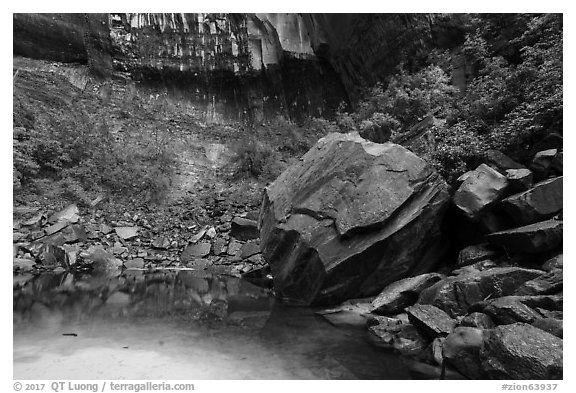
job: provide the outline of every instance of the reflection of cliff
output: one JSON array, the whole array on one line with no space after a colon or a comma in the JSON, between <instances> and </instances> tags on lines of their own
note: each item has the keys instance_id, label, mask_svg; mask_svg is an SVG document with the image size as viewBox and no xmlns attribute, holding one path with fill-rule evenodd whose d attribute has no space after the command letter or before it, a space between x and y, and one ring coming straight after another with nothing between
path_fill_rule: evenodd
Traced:
<instances>
[{"instance_id":1,"label":"reflection of cliff","mask_svg":"<svg viewBox=\"0 0 576 393\"><path fill-rule=\"evenodd\" d=\"M94 276L68 273L54 274L43 274L14 289L14 322L38 322L47 317L53 318L58 315L70 321L87 319L97 316L101 318L159 317L167 315L177 315L188 320L225 320L235 312L267 311L271 306L271 299L267 291L234 277L216 276L207 273L186 271L162 271L151 273L144 273L140 271L127 271L121 276Z\"/></svg>"}]
</instances>

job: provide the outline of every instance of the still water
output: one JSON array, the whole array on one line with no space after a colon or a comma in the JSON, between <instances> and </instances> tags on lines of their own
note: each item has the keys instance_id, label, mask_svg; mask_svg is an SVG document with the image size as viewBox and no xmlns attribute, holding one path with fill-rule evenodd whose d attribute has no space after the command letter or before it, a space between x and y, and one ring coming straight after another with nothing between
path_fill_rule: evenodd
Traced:
<instances>
[{"instance_id":1,"label":"still water","mask_svg":"<svg viewBox=\"0 0 576 393\"><path fill-rule=\"evenodd\" d=\"M239 278L187 270L172 271L164 270L155 272L125 271L121 276L61 273L14 277L13 353L14 379L332 379L411 379L420 377L407 367L404 359L395 354L376 350L365 342L362 328L344 328L333 326L310 309L287 307L275 302L269 291Z\"/></svg>"}]
</instances>

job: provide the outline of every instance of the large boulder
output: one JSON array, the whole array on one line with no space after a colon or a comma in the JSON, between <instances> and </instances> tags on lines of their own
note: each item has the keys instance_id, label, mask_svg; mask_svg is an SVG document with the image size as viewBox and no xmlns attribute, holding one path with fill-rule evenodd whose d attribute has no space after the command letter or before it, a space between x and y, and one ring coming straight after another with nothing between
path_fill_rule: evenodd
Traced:
<instances>
[{"instance_id":1,"label":"large boulder","mask_svg":"<svg viewBox=\"0 0 576 393\"><path fill-rule=\"evenodd\" d=\"M501 204L504 209L514 220L519 225L525 225L535 223L551 217L558 213L563 207L563 177L561 176L540 182L530 189L502 200Z\"/></svg>"},{"instance_id":2,"label":"large boulder","mask_svg":"<svg viewBox=\"0 0 576 393\"><path fill-rule=\"evenodd\" d=\"M563 379L563 340L540 329L524 323L515 324L499 326L487 332L487 336L480 352L483 373L488 379L536 379L540 380Z\"/></svg>"},{"instance_id":3,"label":"large boulder","mask_svg":"<svg viewBox=\"0 0 576 393\"><path fill-rule=\"evenodd\" d=\"M548 220L512 229L498 232L486 236L486 240L494 244L504 246L508 251L526 253L539 253L554 250L562 244L563 236L563 221L553 220Z\"/></svg>"},{"instance_id":4,"label":"large boulder","mask_svg":"<svg viewBox=\"0 0 576 393\"><path fill-rule=\"evenodd\" d=\"M558 293L563 290L563 270L555 269L532 280L526 282L516 290L515 295L546 295Z\"/></svg>"},{"instance_id":5,"label":"large boulder","mask_svg":"<svg viewBox=\"0 0 576 393\"><path fill-rule=\"evenodd\" d=\"M443 343L443 358L465 376L472 379L481 379L481 372L480 350L484 341L484 330L472 327L457 327L454 331L447 336Z\"/></svg>"},{"instance_id":6,"label":"large boulder","mask_svg":"<svg viewBox=\"0 0 576 393\"><path fill-rule=\"evenodd\" d=\"M444 310L452 317L465 315L470 306L489 297L493 298L510 295L516 291L524 282L540 276L542 272L538 270L526 269L515 267L498 267L471 274L467 274L454 277L449 277L442 280L421 292L418 304L430 304Z\"/></svg>"},{"instance_id":7,"label":"large boulder","mask_svg":"<svg viewBox=\"0 0 576 393\"><path fill-rule=\"evenodd\" d=\"M455 205L469 218L473 220L478 220L482 214L488 207L501 199L504 195L509 182L506 177L494 169L485 164L482 164L467 176L454 195L453 200Z\"/></svg>"},{"instance_id":8,"label":"large boulder","mask_svg":"<svg viewBox=\"0 0 576 393\"><path fill-rule=\"evenodd\" d=\"M395 314L402 311L405 307L413 305L416 302L421 291L442 279L444 276L437 273L426 273L418 276L406 278L395 282L387 286L372 302L373 312L384 314Z\"/></svg>"},{"instance_id":9,"label":"large boulder","mask_svg":"<svg viewBox=\"0 0 576 393\"><path fill-rule=\"evenodd\" d=\"M440 226L449 197L447 184L428 164L404 147L391 143L378 144L367 141L356 133L346 134L331 134L323 138L294 165L289 168L265 190L259 221L262 254L271 266L276 294L286 302L302 305L337 302L349 298L375 295L389 284L403 278L428 272L434 267L442 255L445 246L441 241Z\"/></svg>"},{"instance_id":10,"label":"large boulder","mask_svg":"<svg viewBox=\"0 0 576 393\"><path fill-rule=\"evenodd\" d=\"M433 338L447 335L453 331L456 325L456 321L446 314L443 310L431 305L418 304L408 307L406 310L410 322L427 336Z\"/></svg>"}]
</instances>

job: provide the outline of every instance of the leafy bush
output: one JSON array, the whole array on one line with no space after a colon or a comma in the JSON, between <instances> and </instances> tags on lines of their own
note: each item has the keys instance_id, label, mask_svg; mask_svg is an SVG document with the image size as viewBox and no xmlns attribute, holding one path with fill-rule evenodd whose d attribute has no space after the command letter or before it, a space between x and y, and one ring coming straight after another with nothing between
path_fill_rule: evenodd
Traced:
<instances>
[{"instance_id":1,"label":"leafy bush","mask_svg":"<svg viewBox=\"0 0 576 393\"><path fill-rule=\"evenodd\" d=\"M272 180L279 175L280 171L279 165L277 160L277 156L270 147L256 140L255 136L243 136L234 147L234 155L230 164L233 179L252 178L267 180Z\"/></svg>"}]
</instances>

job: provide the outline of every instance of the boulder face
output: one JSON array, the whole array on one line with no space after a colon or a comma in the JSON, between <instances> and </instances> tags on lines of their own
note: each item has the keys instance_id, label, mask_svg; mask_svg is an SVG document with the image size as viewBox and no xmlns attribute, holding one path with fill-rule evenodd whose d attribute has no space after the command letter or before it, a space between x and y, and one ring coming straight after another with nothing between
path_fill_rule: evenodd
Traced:
<instances>
[{"instance_id":1,"label":"boulder face","mask_svg":"<svg viewBox=\"0 0 576 393\"><path fill-rule=\"evenodd\" d=\"M346 134L331 134L323 138L296 164L289 168L265 190L259 221L262 254L271 266L276 294L286 302L301 305L336 303L347 298L375 295L389 284L399 279L428 272L437 263L443 251L440 226L449 197L447 184L428 164L405 148L392 143L376 144L363 139L356 133Z\"/></svg>"},{"instance_id":2,"label":"boulder face","mask_svg":"<svg viewBox=\"0 0 576 393\"><path fill-rule=\"evenodd\" d=\"M511 325L503 325L489 331L487 338L480 352L480 356L482 363L482 369L486 377L490 379L563 379L563 340L551 334L530 325L522 323L516 323Z\"/></svg>"}]
</instances>

